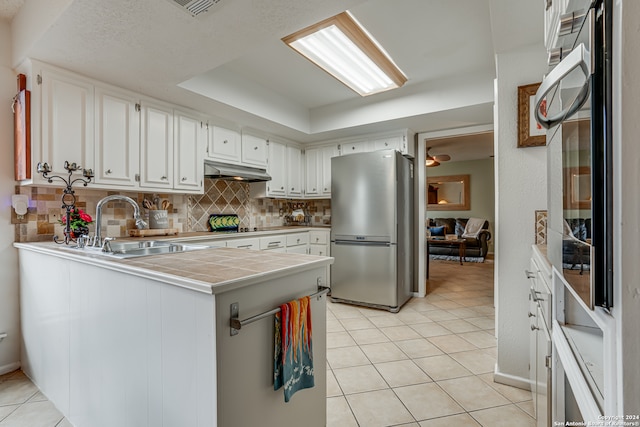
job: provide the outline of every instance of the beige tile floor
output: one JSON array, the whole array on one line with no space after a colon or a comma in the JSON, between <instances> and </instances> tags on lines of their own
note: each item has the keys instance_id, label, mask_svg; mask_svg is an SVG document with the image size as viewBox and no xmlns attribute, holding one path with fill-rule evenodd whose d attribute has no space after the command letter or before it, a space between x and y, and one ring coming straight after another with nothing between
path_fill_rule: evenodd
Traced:
<instances>
[{"instance_id":1,"label":"beige tile floor","mask_svg":"<svg viewBox=\"0 0 640 427\"><path fill-rule=\"evenodd\" d=\"M432 261L427 298L413 298L397 314L343 304L328 303L327 367L327 427L376 426L466 427L535 426L535 421L531 416L533 408L530 392L492 382L497 348L494 333L493 282L493 263L489 260L482 264Z\"/></svg>"},{"instance_id":2,"label":"beige tile floor","mask_svg":"<svg viewBox=\"0 0 640 427\"><path fill-rule=\"evenodd\" d=\"M482 264L432 261L427 298L413 298L397 314L343 304L328 303L327 362L327 427L372 426L468 427L533 426L531 393L527 391L495 383L492 378L496 354L494 333L493 284L493 265L490 261ZM72 427L60 413L38 390L20 370L0 377L0 427Z\"/></svg>"}]
</instances>

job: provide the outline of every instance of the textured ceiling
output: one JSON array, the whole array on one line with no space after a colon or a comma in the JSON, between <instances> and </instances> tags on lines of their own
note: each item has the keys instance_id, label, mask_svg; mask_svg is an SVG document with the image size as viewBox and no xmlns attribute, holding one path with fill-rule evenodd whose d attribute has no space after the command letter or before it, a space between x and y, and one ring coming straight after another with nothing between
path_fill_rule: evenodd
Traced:
<instances>
[{"instance_id":1,"label":"textured ceiling","mask_svg":"<svg viewBox=\"0 0 640 427\"><path fill-rule=\"evenodd\" d=\"M15 65L28 56L116 85L205 112L224 122L250 126L303 143L406 127L420 133L489 124L493 123L493 81L495 77L495 53L533 43L542 44L542 1L520 0L307 0L224 0L209 12L194 19L167 0L61 0L56 2L40 1L36 17L28 16L36 10L24 8L14 20L22 27L38 18L38 31L24 34L14 50ZM284 36L346 9L350 10L387 50L410 80L401 89L361 98L285 46L280 40ZM12 2L0 0L0 9Z\"/></svg>"},{"instance_id":2,"label":"textured ceiling","mask_svg":"<svg viewBox=\"0 0 640 427\"><path fill-rule=\"evenodd\" d=\"M25 0L0 0L0 19L7 20L11 20L23 5Z\"/></svg>"}]
</instances>

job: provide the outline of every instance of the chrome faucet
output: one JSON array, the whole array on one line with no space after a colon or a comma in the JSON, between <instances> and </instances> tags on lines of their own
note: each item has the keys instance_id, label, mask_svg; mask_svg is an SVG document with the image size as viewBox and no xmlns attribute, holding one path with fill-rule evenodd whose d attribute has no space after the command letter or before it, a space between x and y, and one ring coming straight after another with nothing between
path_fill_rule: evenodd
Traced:
<instances>
[{"instance_id":1,"label":"chrome faucet","mask_svg":"<svg viewBox=\"0 0 640 427\"><path fill-rule=\"evenodd\" d=\"M139 206L132 198L120 195L111 195L106 197L105 197L98 202L96 208L96 227L95 238L93 244L94 247L102 247L103 241L101 234L102 206L107 202L116 200L125 201L132 205L134 209L134 218L136 222L136 227L139 229L145 229L149 226L142 218Z\"/></svg>"}]
</instances>

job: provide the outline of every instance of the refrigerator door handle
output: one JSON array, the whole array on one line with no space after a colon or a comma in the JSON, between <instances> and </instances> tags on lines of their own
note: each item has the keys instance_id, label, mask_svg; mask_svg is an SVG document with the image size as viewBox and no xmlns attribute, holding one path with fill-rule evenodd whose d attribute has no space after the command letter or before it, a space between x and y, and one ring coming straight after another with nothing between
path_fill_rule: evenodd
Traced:
<instances>
[{"instance_id":1,"label":"refrigerator door handle","mask_svg":"<svg viewBox=\"0 0 640 427\"><path fill-rule=\"evenodd\" d=\"M337 245L345 245L366 246L391 246L391 242L387 242L367 241L355 241L341 240L337 240L333 242Z\"/></svg>"}]
</instances>

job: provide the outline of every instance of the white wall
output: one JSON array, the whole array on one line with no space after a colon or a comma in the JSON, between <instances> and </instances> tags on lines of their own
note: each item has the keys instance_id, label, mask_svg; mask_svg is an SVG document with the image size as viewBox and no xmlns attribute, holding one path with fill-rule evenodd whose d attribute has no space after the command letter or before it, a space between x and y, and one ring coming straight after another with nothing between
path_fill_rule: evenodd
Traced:
<instances>
[{"instance_id":1,"label":"white wall","mask_svg":"<svg viewBox=\"0 0 640 427\"><path fill-rule=\"evenodd\" d=\"M0 98L2 102L0 110L0 150L4 153L0 158L0 291L0 333L6 332L9 336L0 342L0 374L8 372L19 366L20 354L18 271L17 252L12 245L15 235L15 226L11 224L11 196L14 192L15 184L13 177L14 170L13 161L13 119L10 102L16 92L16 77L10 66L11 59L10 28L8 23L0 21Z\"/></svg>"},{"instance_id":2,"label":"white wall","mask_svg":"<svg viewBox=\"0 0 640 427\"><path fill-rule=\"evenodd\" d=\"M614 315L619 326L617 346L620 356L619 362L621 367L617 379L619 390L619 407L618 414L640 414L640 371L638 367L638 359L640 355L640 335L637 330L640 323L640 264L637 259L640 254L640 196L637 185L640 181L640 146L637 139L640 134L640 102L640 85L638 81L638 70L640 66L640 28L637 23L640 12L640 3L636 0L617 0L614 15L613 69L614 87L613 101L614 179L614 213L615 217L614 230Z\"/></svg>"},{"instance_id":3,"label":"white wall","mask_svg":"<svg viewBox=\"0 0 640 427\"><path fill-rule=\"evenodd\" d=\"M527 316L528 308L528 282L523 271L528 268L534 236L535 210L546 210L546 147L517 148L517 88L522 85L540 82L546 67L546 53L541 45L497 55L496 105L494 109L495 140L496 214L495 265L496 332L498 340L498 353L495 380L528 388L529 328Z\"/></svg>"}]
</instances>

